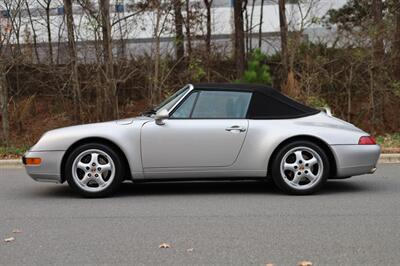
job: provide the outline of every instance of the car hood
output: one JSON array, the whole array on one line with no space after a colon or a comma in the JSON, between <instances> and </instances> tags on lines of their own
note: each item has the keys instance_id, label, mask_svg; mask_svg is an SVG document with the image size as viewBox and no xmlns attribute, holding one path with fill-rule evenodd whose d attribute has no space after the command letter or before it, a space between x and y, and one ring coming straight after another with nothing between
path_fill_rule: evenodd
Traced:
<instances>
[{"instance_id":1,"label":"car hood","mask_svg":"<svg viewBox=\"0 0 400 266\"><path fill-rule=\"evenodd\" d=\"M139 126L152 118L140 116L142 117L137 117L111 121L70 126L51 130L46 132L33 147L31 147L30 151L66 150L72 144L84 138L101 138L112 139L120 137L122 138L127 134L132 134L133 128L141 128Z\"/></svg>"}]
</instances>

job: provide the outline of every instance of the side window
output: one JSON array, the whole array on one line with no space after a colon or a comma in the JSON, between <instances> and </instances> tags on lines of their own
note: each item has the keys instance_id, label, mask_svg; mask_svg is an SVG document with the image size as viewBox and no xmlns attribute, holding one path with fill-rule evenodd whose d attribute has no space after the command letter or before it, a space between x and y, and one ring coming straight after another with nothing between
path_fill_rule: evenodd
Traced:
<instances>
[{"instance_id":1,"label":"side window","mask_svg":"<svg viewBox=\"0 0 400 266\"><path fill-rule=\"evenodd\" d=\"M235 119L246 118L246 116L252 94L251 92L217 91L201 91L199 95L191 117L194 118L226 118Z\"/></svg>"},{"instance_id":2,"label":"side window","mask_svg":"<svg viewBox=\"0 0 400 266\"><path fill-rule=\"evenodd\" d=\"M185 101L175 110L171 116L171 118L189 118L192 111L195 100L198 94L198 92L193 92L195 93L191 93Z\"/></svg>"}]
</instances>

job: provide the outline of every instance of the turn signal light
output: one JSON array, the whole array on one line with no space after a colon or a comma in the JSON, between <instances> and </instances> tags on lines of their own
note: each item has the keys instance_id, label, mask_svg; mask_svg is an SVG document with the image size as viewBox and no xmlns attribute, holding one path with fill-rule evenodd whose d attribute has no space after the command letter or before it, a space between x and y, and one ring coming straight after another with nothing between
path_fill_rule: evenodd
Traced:
<instances>
[{"instance_id":1,"label":"turn signal light","mask_svg":"<svg viewBox=\"0 0 400 266\"><path fill-rule=\"evenodd\" d=\"M361 145L375 145L376 143L375 139L371 136L364 136L360 137L358 144Z\"/></svg>"},{"instance_id":2,"label":"turn signal light","mask_svg":"<svg viewBox=\"0 0 400 266\"><path fill-rule=\"evenodd\" d=\"M25 158L25 164L28 165L40 165L41 163L41 158Z\"/></svg>"}]
</instances>

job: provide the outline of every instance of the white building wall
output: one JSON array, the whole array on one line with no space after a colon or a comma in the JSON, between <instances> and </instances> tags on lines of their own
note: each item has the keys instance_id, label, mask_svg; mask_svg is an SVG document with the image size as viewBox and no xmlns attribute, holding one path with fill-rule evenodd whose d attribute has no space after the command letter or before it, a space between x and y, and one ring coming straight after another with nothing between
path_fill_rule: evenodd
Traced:
<instances>
[{"instance_id":1,"label":"white building wall","mask_svg":"<svg viewBox=\"0 0 400 266\"><path fill-rule=\"evenodd\" d=\"M156 17L156 12L143 12L113 26L112 36L115 41L122 39L126 40L126 47L125 56L143 54L151 54L154 43L154 28ZM231 42L230 36L233 32L233 10L231 6L231 0L214 0L214 6L212 10L212 33L213 43L230 50ZM74 4L74 16L76 28L76 38L82 59L89 60L95 56L94 46L87 46L87 43L91 43L99 38L100 29L95 28L97 24L95 20L83 12L82 8L78 4ZM304 4L300 5L301 10L309 15L303 24L307 26L305 32L310 40L316 40L322 37L331 37L332 33L318 25L312 24L311 19L315 17L322 18L330 8L340 8L347 0L311 0ZM267 42L263 42L263 50L269 53L279 50L279 38L270 33L279 33L279 13L277 3L266 0L263 9L263 16L262 33L269 35ZM54 50L60 49L65 50L67 38L66 23L63 15L58 14L58 10L62 7L62 0L53 0L51 6L51 33ZM37 36L37 41L44 50L46 48L48 41L44 10L39 4L40 0L31 0L30 5L33 23ZM160 34L162 42L161 48L164 53L173 53L174 45L173 39L174 33L173 15L171 10L162 15L162 21L166 20L164 29ZM33 35L30 20L25 10L18 22L22 25L19 40L20 44L32 43ZM301 13L298 5L287 4L287 16L291 30L299 30L301 23ZM112 23L125 16L132 14L136 10L129 10L128 6L133 1L117 1L124 5L124 13L114 13L116 1L112 1L110 9L112 11L111 17ZM205 18L204 24L193 24L192 35L205 36ZM13 0L3 0L0 4L0 11L11 7L11 13L17 1ZM260 15L260 0L256 0L253 18L253 24L258 24ZM10 18L0 17L1 27L4 31L10 23ZM118 54L120 45L116 44L113 53ZM98 10L97 1L93 1L93 10ZM203 1L193 1L192 5L202 5ZM249 0L248 9L248 15L250 15L252 1ZM17 43L16 35L12 34L12 43ZM252 42L255 47L258 42L256 36ZM252 32L258 34L258 25ZM85 51L79 43L85 43ZM206 13L203 7L200 12ZM186 16L185 11L182 16Z\"/></svg>"}]
</instances>

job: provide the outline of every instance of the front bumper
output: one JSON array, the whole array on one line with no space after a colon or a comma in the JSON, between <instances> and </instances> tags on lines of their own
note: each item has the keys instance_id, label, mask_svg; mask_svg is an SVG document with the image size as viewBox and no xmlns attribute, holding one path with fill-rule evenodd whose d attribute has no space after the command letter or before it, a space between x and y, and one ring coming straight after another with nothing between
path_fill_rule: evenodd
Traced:
<instances>
[{"instance_id":1,"label":"front bumper","mask_svg":"<svg viewBox=\"0 0 400 266\"><path fill-rule=\"evenodd\" d=\"M24 154L22 159L27 173L30 177L36 181L45 182L62 183L61 176L61 162L64 155L66 151L29 151ZM41 158L41 165L26 165L26 158Z\"/></svg>"},{"instance_id":2,"label":"front bumper","mask_svg":"<svg viewBox=\"0 0 400 266\"><path fill-rule=\"evenodd\" d=\"M375 172L377 162L380 156L381 150L379 145L332 145L331 147L335 157L337 166L337 172L336 177L347 177L356 175L360 175Z\"/></svg>"}]
</instances>

